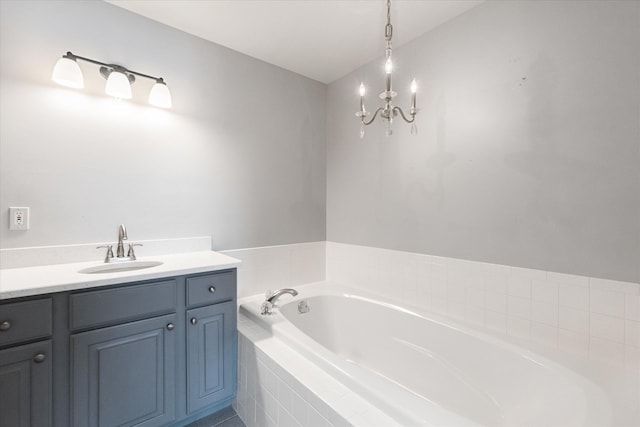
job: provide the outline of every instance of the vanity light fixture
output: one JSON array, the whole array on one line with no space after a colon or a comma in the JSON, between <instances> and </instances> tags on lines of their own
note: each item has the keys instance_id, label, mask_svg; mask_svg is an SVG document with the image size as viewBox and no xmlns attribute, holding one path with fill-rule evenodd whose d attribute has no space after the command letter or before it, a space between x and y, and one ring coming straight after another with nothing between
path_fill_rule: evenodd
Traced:
<instances>
[{"instance_id":1,"label":"vanity light fixture","mask_svg":"<svg viewBox=\"0 0 640 427\"><path fill-rule=\"evenodd\" d=\"M393 105L393 98L397 96L397 92L392 90L392 73L393 69L392 56L392 45L391 43L393 30L390 17L391 1L387 0L387 22L385 28L385 38L386 42L384 67L386 78L386 89L378 95L384 102L384 106L377 109L369 121L365 119L371 113L365 109L364 102L364 98L366 91L364 83L361 83L359 88L360 102L360 110L354 114L361 119L360 134L360 138L364 138L365 126L370 125L375 119L379 113L382 118L387 120L387 128L385 134L388 136L392 135L392 131L393 119L399 114L405 122L412 124L411 131L412 136L417 134L417 128L415 122L415 116L419 110L416 107L416 100L417 84L414 78L410 84L411 102L409 113L410 118L408 118L400 107Z\"/></svg>"},{"instance_id":2,"label":"vanity light fixture","mask_svg":"<svg viewBox=\"0 0 640 427\"><path fill-rule=\"evenodd\" d=\"M68 87L80 89L84 88L84 81L82 72L76 60L80 60L92 63L100 66L99 72L106 80L105 93L118 99L132 99L131 84L135 83L135 76L151 79L156 81L150 92L148 102L152 105L163 108L171 108L172 104L171 94L162 77L156 77L133 71L119 65L105 63L88 58L75 55L70 52L68 52L57 61L52 74L52 80L57 83Z\"/></svg>"}]
</instances>

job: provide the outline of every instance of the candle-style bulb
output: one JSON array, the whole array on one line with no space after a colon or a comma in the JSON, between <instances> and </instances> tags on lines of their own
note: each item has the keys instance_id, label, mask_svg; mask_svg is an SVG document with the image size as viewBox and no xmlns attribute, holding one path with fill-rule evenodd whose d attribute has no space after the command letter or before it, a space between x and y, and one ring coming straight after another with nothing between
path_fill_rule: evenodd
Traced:
<instances>
[{"instance_id":1,"label":"candle-style bulb","mask_svg":"<svg viewBox=\"0 0 640 427\"><path fill-rule=\"evenodd\" d=\"M385 73L387 74L391 74L392 72L392 63L391 56L388 56L386 61L385 64Z\"/></svg>"},{"instance_id":2,"label":"candle-style bulb","mask_svg":"<svg viewBox=\"0 0 640 427\"><path fill-rule=\"evenodd\" d=\"M361 83L359 87L359 93L362 98L365 94L365 87L363 83Z\"/></svg>"},{"instance_id":3,"label":"candle-style bulb","mask_svg":"<svg viewBox=\"0 0 640 427\"><path fill-rule=\"evenodd\" d=\"M414 94L417 92L417 83L415 79L416 78L414 78L411 83L410 88L411 93Z\"/></svg>"}]
</instances>

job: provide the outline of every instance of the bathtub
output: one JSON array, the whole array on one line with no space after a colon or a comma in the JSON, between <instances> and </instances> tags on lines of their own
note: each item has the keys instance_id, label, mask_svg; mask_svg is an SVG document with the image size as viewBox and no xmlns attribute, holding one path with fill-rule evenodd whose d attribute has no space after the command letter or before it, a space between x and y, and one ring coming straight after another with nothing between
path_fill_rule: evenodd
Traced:
<instances>
[{"instance_id":1,"label":"bathtub","mask_svg":"<svg viewBox=\"0 0 640 427\"><path fill-rule=\"evenodd\" d=\"M553 358L435 315L404 308L382 298L334 284L323 282L297 287L299 294L295 299L286 294L280 298L271 315L261 316L259 309L262 297L255 297L241 304L240 313L258 323L272 334L403 426L563 426L640 426L638 379L634 372L601 367L586 361L564 359L556 353Z\"/></svg>"}]
</instances>

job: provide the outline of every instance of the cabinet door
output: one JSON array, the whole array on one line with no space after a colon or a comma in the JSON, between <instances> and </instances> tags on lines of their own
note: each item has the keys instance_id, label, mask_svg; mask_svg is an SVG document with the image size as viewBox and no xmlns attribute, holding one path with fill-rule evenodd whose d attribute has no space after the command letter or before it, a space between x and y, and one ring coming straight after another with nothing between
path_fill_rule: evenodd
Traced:
<instances>
[{"instance_id":1,"label":"cabinet door","mask_svg":"<svg viewBox=\"0 0 640 427\"><path fill-rule=\"evenodd\" d=\"M51 425L51 380L52 376L51 359L51 340L7 349L0 351L0 427L38 427Z\"/></svg>"},{"instance_id":2,"label":"cabinet door","mask_svg":"<svg viewBox=\"0 0 640 427\"><path fill-rule=\"evenodd\" d=\"M236 304L234 300L224 303L208 306L187 311L187 379L188 395L187 400L189 413L230 398L235 395L237 370L236 363L237 353Z\"/></svg>"},{"instance_id":3,"label":"cabinet door","mask_svg":"<svg viewBox=\"0 0 640 427\"><path fill-rule=\"evenodd\" d=\"M165 424L175 419L175 381L176 361L175 314L154 318L72 335L71 339L72 367L72 421L74 426L81 427L133 426L157 426Z\"/></svg>"}]
</instances>

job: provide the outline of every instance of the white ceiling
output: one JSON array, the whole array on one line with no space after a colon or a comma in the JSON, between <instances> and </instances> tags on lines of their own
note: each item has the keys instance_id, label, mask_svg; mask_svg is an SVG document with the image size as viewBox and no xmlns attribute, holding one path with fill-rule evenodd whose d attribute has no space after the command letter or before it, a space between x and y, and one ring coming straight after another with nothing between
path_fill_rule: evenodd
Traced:
<instances>
[{"instance_id":1,"label":"white ceiling","mask_svg":"<svg viewBox=\"0 0 640 427\"><path fill-rule=\"evenodd\" d=\"M106 0L110 3L183 31L322 82L329 83L384 54L384 26L386 22L386 2L381 0L155 0ZM484 0L392 0L391 17L393 28L393 46L398 47L475 6L481 4Z\"/></svg>"}]
</instances>

